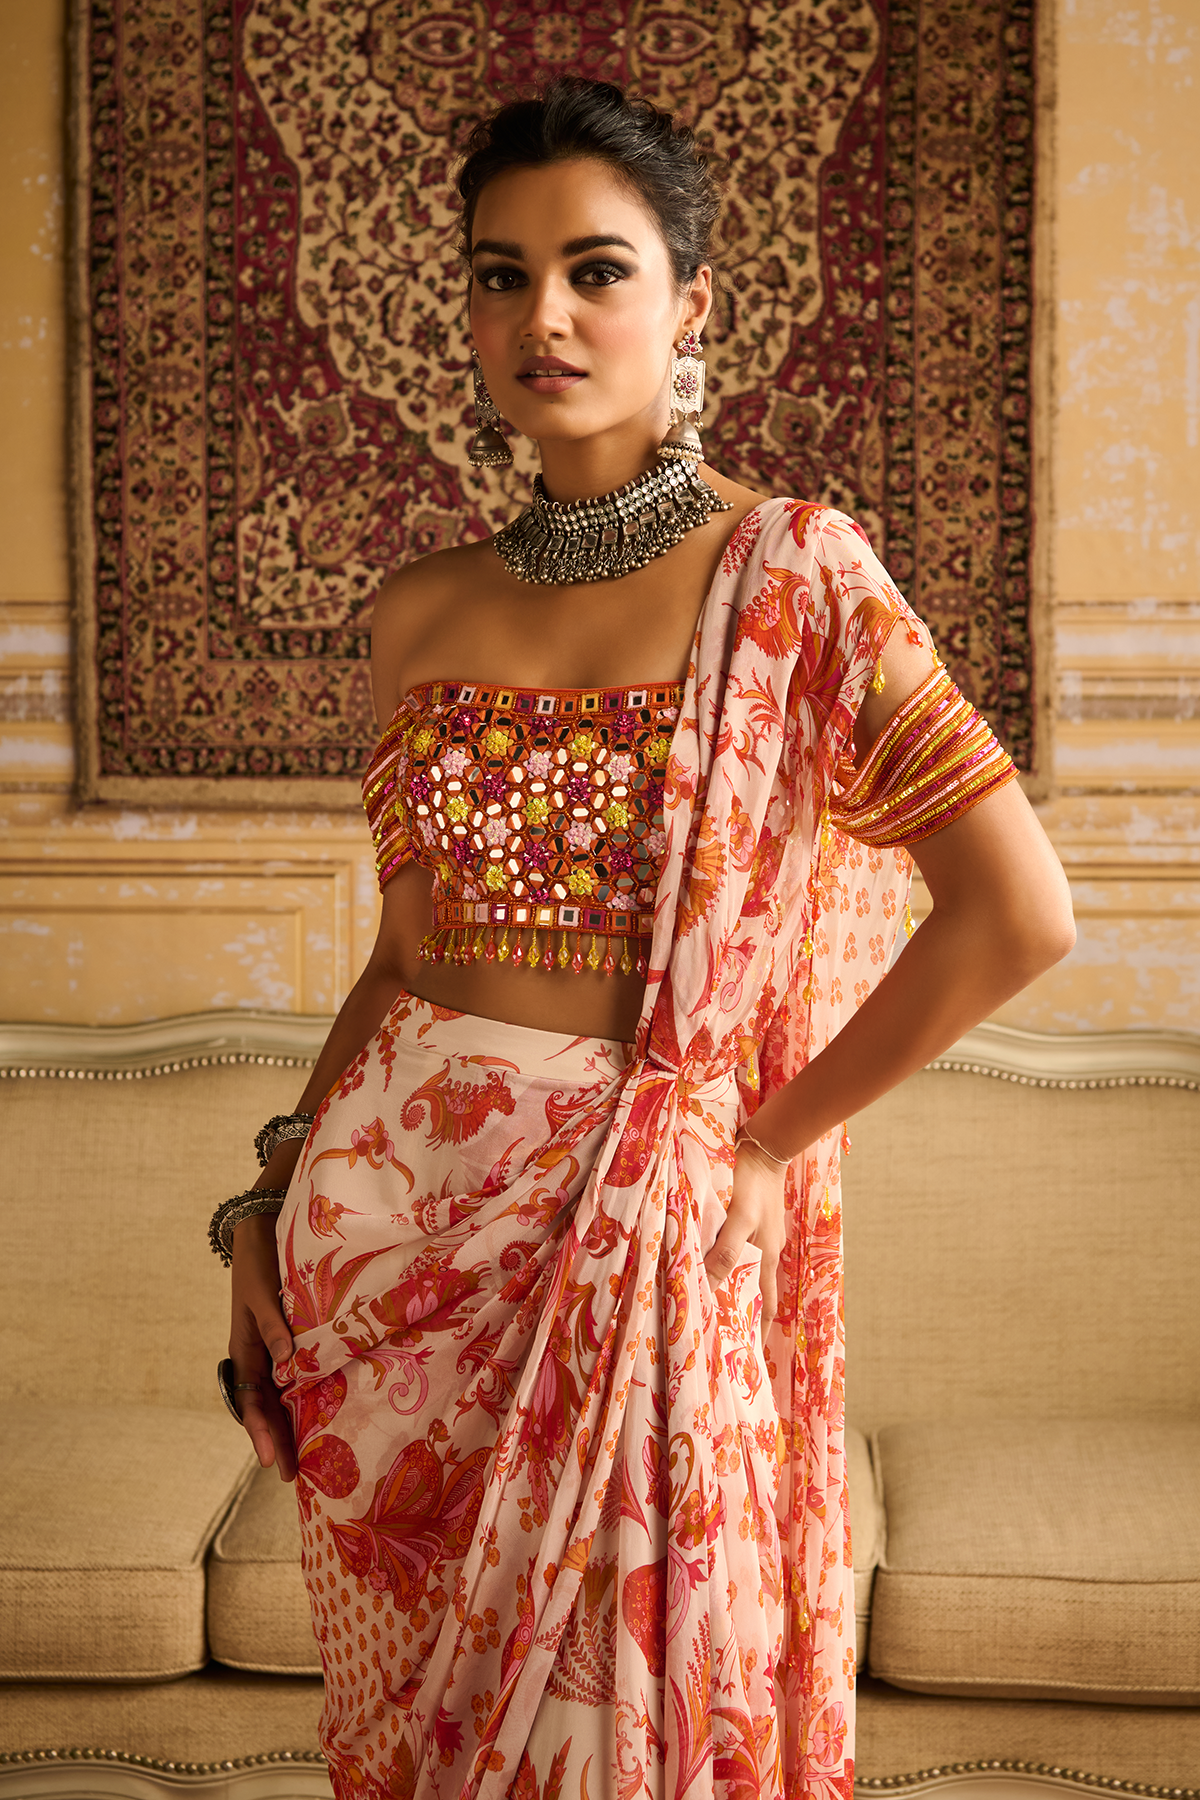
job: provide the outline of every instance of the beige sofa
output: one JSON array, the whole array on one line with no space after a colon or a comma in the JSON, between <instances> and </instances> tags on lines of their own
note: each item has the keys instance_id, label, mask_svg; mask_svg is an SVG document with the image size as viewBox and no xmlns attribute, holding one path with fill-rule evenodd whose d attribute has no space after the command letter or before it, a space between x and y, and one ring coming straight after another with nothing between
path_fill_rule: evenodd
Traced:
<instances>
[{"instance_id":1,"label":"beige sofa","mask_svg":"<svg viewBox=\"0 0 1200 1800\"><path fill-rule=\"evenodd\" d=\"M1105 1784L1173 1794L1200 1790L1200 1211L1200 1040L1142 1037L1051 1041L990 1029L956 1058L1013 1079L945 1067L922 1073L854 1123L845 1174L849 1445L860 1652L858 1787L991 1796ZM0 1508L0 1800L36 1794L148 1796L167 1786L267 1800L329 1792L315 1744L321 1683L300 1573L293 1491L257 1469L215 1395L212 1373L226 1333L227 1277L205 1247L211 1205L251 1176L253 1131L270 1112L290 1107L323 1022L213 1015L121 1032L0 1030L4 1253L1 1269L3 1504Z\"/></svg>"}]
</instances>

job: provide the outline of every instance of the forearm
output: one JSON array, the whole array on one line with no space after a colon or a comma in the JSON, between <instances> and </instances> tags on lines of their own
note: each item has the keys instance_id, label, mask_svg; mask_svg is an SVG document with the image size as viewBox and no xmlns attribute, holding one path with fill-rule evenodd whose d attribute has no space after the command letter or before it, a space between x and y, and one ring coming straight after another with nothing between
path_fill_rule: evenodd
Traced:
<instances>
[{"instance_id":1,"label":"forearm","mask_svg":"<svg viewBox=\"0 0 1200 1800\"><path fill-rule=\"evenodd\" d=\"M770 1097L755 1116L752 1129L769 1150L791 1157L927 1063L1067 953L1075 938L1069 891L1061 865L1015 781L982 801L975 810L917 845L914 852L934 900L933 910L880 985L836 1036L789 1085Z\"/></svg>"},{"instance_id":2,"label":"forearm","mask_svg":"<svg viewBox=\"0 0 1200 1800\"><path fill-rule=\"evenodd\" d=\"M939 915L934 911L909 942L888 975L827 1046L792 1081L769 1098L754 1116L750 1129L771 1150L790 1158L929 1062L1021 988L1039 971L1002 954L979 921Z\"/></svg>"},{"instance_id":3,"label":"forearm","mask_svg":"<svg viewBox=\"0 0 1200 1800\"><path fill-rule=\"evenodd\" d=\"M389 964L373 957L343 1003L294 1110L313 1115L331 1087L376 1032L402 988L401 974ZM269 1188L287 1187L303 1145L303 1139L289 1139L277 1147L254 1186Z\"/></svg>"},{"instance_id":4,"label":"forearm","mask_svg":"<svg viewBox=\"0 0 1200 1800\"><path fill-rule=\"evenodd\" d=\"M375 1034L401 990L402 980L398 971L372 959L343 1003L298 1102L297 1111L313 1113L338 1078Z\"/></svg>"}]
</instances>

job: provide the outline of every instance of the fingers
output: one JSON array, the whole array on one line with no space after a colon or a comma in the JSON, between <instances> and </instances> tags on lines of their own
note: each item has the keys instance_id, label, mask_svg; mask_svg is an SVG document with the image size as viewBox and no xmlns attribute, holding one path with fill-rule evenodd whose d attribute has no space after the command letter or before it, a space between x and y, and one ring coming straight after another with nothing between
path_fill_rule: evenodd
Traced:
<instances>
[{"instance_id":1,"label":"fingers","mask_svg":"<svg viewBox=\"0 0 1200 1800\"><path fill-rule=\"evenodd\" d=\"M238 1224L233 1235L233 1297L235 1314L241 1306L253 1315L261 1338L276 1362L286 1361L293 1352L292 1337L280 1304L278 1255L276 1247L274 1219L269 1215L257 1215Z\"/></svg>"},{"instance_id":2,"label":"fingers","mask_svg":"<svg viewBox=\"0 0 1200 1800\"><path fill-rule=\"evenodd\" d=\"M245 1427L262 1467L278 1466L281 1478L290 1482L296 1475L296 1459L290 1419L281 1401L272 1376L272 1358L252 1316L244 1313L235 1317L230 1342L230 1356L234 1366L237 1389L235 1397Z\"/></svg>"},{"instance_id":3,"label":"fingers","mask_svg":"<svg viewBox=\"0 0 1200 1800\"><path fill-rule=\"evenodd\" d=\"M277 1466L281 1480L287 1482L295 1481L297 1462L290 1420L272 1383L268 1381L257 1394L243 1391L241 1395L243 1422L262 1467Z\"/></svg>"},{"instance_id":4,"label":"fingers","mask_svg":"<svg viewBox=\"0 0 1200 1800\"><path fill-rule=\"evenodd\" d=\"M244 1222L235 1229L233 1243L233 1298L230 1349L238 1383L245 1384L236 1395L243 1422L262 1467L277 1466L282 1479L291 1481L296 1475L296 1458L290 1419L280 1399L272 1375L272 1365L290 1359L294 1342L280 1304L278 1263L273 1220L261 1214Z\"/></svg>"},{"instance_id":5,"label":"fingers","mask_svg":"<svg viewBox=\"0 0 1200 1800\"><path fill-rule=\"evenodd\" d=\"M743 1259L745 1247L758 1223L758 1217L737 1199L736 1194L720 1231L704 1261L705 1270L711 1286L714 1290L725 1282L734 1269Z\"/></svg>"},{"instance_id":6,"label":"fingers","mask_svg":"<svg viewBox=\"0 0 1200 1800\"><path fill-rule=\"evenodd\" d=\"M767 1166L758 1155L740 1150L735 1163L732 1193L725 1221L705 1260L705 1271L714 1290L722 1285L740 1262L744 1261L747 1245L754 1245L761 1253L760 1287L763 1325L775 1318L778 1306L778 1266L786 1236L784 1212L784 1172L776 1165Z\"/></svg>"},{"instance_id":7,"label":"fingers","mask_svg":"<svg viewBox=\"0 0 1200 1800\"><path fill-rule=\"evenodd\" d=\"M293 1352L293 1340L277 1296L261 1295L257 1304L251 1307L259 1335L274 1362L281 1363L289 1360Z\"/></svg>"},{"instance_id":8,"label":"fingers","mask_svg":"<svg viewBox=\"0 0 1200 1800\"><path fill-rule=\"evenodd\" d=\"M762 1301L762 1324L764 1328L775 1318L778 1308L777 1273L780 1251L763 1249L760 1273L760 1290Z\"/></svg>"}]
</instances>

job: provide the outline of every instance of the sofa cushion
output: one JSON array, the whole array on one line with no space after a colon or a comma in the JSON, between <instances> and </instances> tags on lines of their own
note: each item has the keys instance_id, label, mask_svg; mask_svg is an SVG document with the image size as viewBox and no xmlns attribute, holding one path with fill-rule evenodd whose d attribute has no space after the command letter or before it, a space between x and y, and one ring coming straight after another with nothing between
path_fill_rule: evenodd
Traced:
<instances>
[{"instance_id":1,"label":"sofa cushion","mask_svg":"<svg viewBox=\"0 0 1200 1800\"><path fill-rule=\"evenodd\" d=\"M854 1579L858 1667L864 1667L867 1653L872 1591L875 1570L884 1550L884 1516L879 1486L867 1437L860 1431L848 1425L844 1433Z\"/></svg>"},{"instance_id":2,"label":"sofa cushion","mask_svg":"<svg viewBox=\"0 0 1200 1800\"><path fill-rule=\"evenodd\" d=\"M301 1567L301 1546L295 1486L282 1482L274 1468L259 1469L217 1536L209 1562L207 1604L208 1633L211 1653L219 1661L238 1670L278 1674L320 1674L321 1662Z\"/></svg>"},{"instance_id":3,"label":"sofa cushion","mask_svg":"<svg viewBox=\"0 0 1200 1800\"><path fill-rule=\"evenodd\" d=\"M0 1460L3 1464L5 1504L0 1514L0 1679L106 1681L161 1679L199 1668L206 1662L204 1560L212 1537L255 1463L248 1441L226 1416L138 1406L98 1408L11 1404L0 1406Z\"/></svg>"},{"instance_id":4,"label":"sofa cushion","mask_svg":"<svg viewBox=\"0 0 1200 1800\"><path fill-rule=\"evenodd\" d=\"M207 1620L210 1651L215 1660L238 1670L282 1674L320 1674L321 1663L301 1567L301 1544L294 1487L280 1481L274 1468L257 1470L215 1539L208 1567ZM874 1572L883 1548L883 1511L869 1445L864 1434L848 1426L846 1443L859 1662L865 1658Z\"/></svg>"},{"instance_id":5,"label":"sofa cushion","mask_svg":"<svg viewBox=\"0 0 1200 1800\"><path fill-rule=\"evenodd\" d=\"M938 1694L1052 1698L1165 1705L1200 1704L1200 1426L1189 1422L1003 1421L913 1424L882 1429L874 1441L887 1515L887 1547L873 1586L870 1672L897 1686Z\"/></svg>"}]
</instances>

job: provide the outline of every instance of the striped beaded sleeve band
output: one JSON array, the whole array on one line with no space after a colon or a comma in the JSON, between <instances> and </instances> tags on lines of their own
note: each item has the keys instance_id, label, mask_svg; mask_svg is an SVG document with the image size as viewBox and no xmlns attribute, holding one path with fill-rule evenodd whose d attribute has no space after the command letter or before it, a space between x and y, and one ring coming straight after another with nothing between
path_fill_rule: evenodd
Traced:
<instances>
[{"instance_id":1,"label":"striped beaded sleeve band","mask_svg":"<svg viewBox=\"0 0 1200 1800\"><path fill-rule=\"evenodd\" d=\"M917 842L952 823L1015 776L1015 767L985 722L961 694L940 665L891 717L849 785L831 799L829 813L832 824L863 844L890 848Z\"/></svg>"},{"instance_id":2,"label":"striped beaded sleeve band","mask_svg":"<svg viewBox=\"0 0 1200 1800\"><path fill-rule=\"evenodd\" d=\"M381 890L410 853L409 841L402 818L395 809L397 767L404 752L411 721L399 710L383 734L363 782L363 799L375 847L377 876Z\"/></svg>"}]
</instances>

